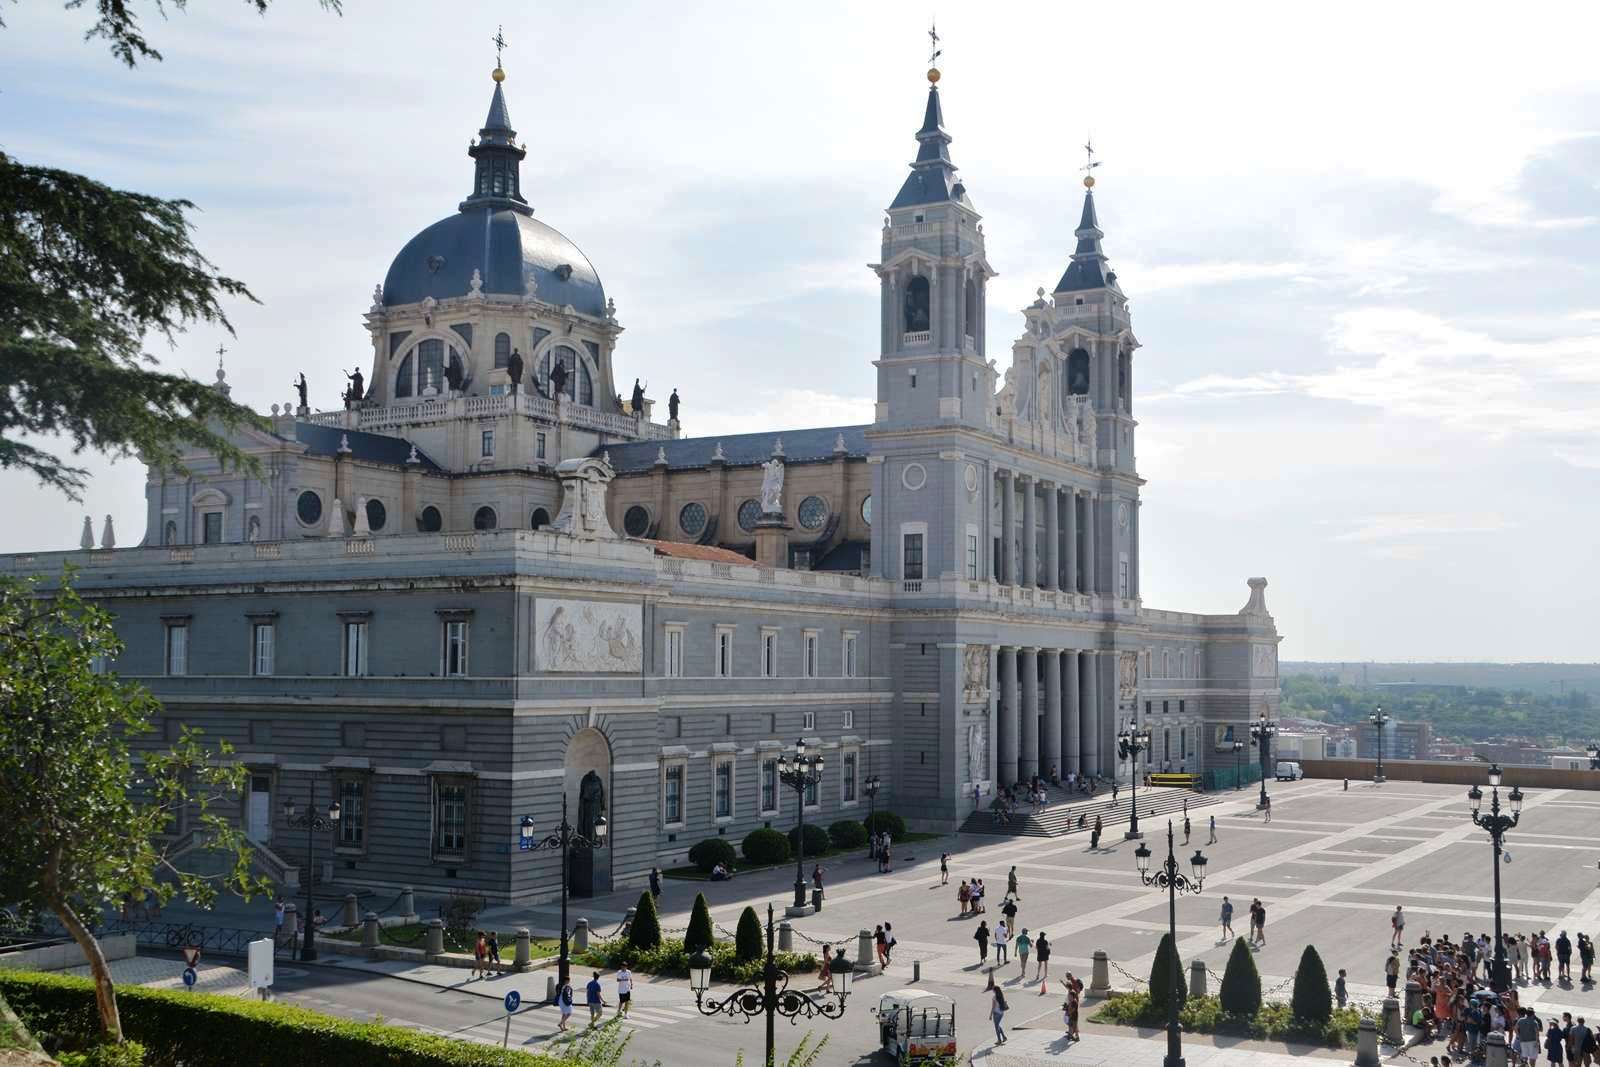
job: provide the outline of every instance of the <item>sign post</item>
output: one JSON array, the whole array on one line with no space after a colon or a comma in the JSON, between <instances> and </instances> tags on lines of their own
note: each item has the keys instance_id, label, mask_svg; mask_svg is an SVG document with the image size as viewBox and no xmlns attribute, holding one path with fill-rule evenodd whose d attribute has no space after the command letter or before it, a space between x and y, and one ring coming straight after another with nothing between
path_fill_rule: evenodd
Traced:
<instances>
[{"instance_id":1,"label":"sign post","mask_svg":"<svg viewBox=\"0 0 1600 1067\"><path fill-rule=\"evenodd\" d=\"M187 989L192 992L194 986L197 980L197 973L193 967L189 966L184 969L182 973L182 980Z\"/></svg>"},{"instance_id":2,"label":"sign post","mask_svg":"<svg viewBox=\"0 0 1600 1067\"><path fill-rule=\"evenodd\" d=\"M249 943L247 947L247 963L249 984L251 988L256 990L261 1000L268 1000L274 979L274 960L275 942L269 938L260 938Z\"/></svg>"},{"instance_id":3,"label":"sign post","mask_svg":"<svg viewBox=\"0 0 1600 1067\"><path fill-rule=\"evenodd\" d=\"M513 989L507 992L504 998L504 1006L506 1011L505 1030L502 1045L503 1049L508 1048L510 1023L512 1017L516 1012L520 1004L521 998L519 992Z\"/></svg>"}]
</instances>

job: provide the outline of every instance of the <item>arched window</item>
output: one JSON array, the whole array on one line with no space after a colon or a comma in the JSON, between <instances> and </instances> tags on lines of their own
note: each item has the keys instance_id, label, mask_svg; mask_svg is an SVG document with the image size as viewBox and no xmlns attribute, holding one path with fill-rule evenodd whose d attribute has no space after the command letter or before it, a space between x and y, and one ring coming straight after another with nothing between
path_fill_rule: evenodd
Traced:
<instances>
[{"instance_id":1,"label":"arched window","mask_svg":"<svg viewBox=\"0 0 1600 1067\"><path fill-rule=\"evenodd\" d=\"M439 532L442 528L442 515L438 508L430 505L423 508L418 517L417 524L420 532Z\"/></svg>"},{"instance_id":2,"label":"arched window","mask_svg":"<svg viewBox=\"0 0 1600 1067\"><path fill-rule=\"evenodd\" d=\"M550 522L550 517L548 511L544 508L540 507L533 510L530 519L530 527L535 530L548 526Z\"/></svg>"},{"instance_id":3,"label":"arched window","mask_svg":"<svg viewBox=\"0 0 1600 1067\"><path fill-rule=\"evenodd\" d=\"M511 346L509 335L505 333L500 333L495 336L494 349L494 368L504 368L508 365Z\"/></svg>"},{"instance_id":4,"label":"arched window","mask_svg":"<svg viewBox=\"0 0 1600 1067\"><path fill-rule=\"evenodd\" d=\"M393 395L396 399L414 396L414 384L413 379L414 369L413 358L409 353L401 362L399 369L396 375Z\"/></svg>"},{"instance_id":5,"label":"arched window","mask_svg":"<svg viewBox=\"0 0 1600 1067\"><path fill-rule=\"evenodd\" d=\"M420 342L417 347L419 359L419 373L417 383L417 393L422 394L430 385L436 390L442 391L444 387L444 343L438 339L428 339Z\"/></svg>"},{"instance_id":6,"label":"arched window","mask_svg":"<svg viewBox=\"0 0 1600 1067\"><path fill-rule=\"evenodd\" d=\"M497 516L493 508L488 506L482 506L474 513L473 525L475 530L494 530L497 526Z\"/></svg>"},{"instance_id":7,"label":"arched window","mask_svg":"<svg viewBox=\"0 0 1600 1067\"><path fill-rule=\"evenodd\" d=\"M975 279L968 279L965 286L965 306L964 310L965 334L967 338L975 338L977 332L978 306L978 287Z\"/></svg>"},{"instance_id":8,"label":"arched window","mask_svg":"<svg viewBox=\"0 0 1600 1067\"><path fill-rule=\"evenodd\" d=\"M906 333L926 332L930 330L930 282L925 276L917 275L911 278L906 290L904 312L904 329Z\"/></svg>"},{"instance_id":9,"label":"arched window","mask_svg":"<svg viewBox=\"0 0 1600 1067\"><path fill-rule=\"evenodd\" d=\"M593 380L587 365L570 346L556 345L547 351L541 360L539 370L539 383L542 391L548 395L550 391L550 376L558 360L566 370L566 378L563 388L563 396L584 406L593 406L594 400Z\"/></svg>"},{"instance_id":10,"label":"arched window","mask_svg":"<svg viewBox=\"0 0 1600 1067\"><path fill-rule=\"evenodd\" d=\"M1067 383L1069 396L1088 396L1090 388L1090 358L1088 352L1081 348L1072 349L1068 357Z\"/></svg>"}]
</instances>

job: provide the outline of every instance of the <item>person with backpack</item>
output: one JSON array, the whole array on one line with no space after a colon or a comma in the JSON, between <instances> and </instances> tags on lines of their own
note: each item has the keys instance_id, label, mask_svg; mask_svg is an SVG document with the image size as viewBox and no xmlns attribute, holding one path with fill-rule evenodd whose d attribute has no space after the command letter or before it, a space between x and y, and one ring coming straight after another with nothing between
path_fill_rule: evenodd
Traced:
<instances>
[{"instance_id":1,"label":"person with backpack","mask_svg":"<svg viewBox=\"0 0 1600 1067\"><path fill-rule=\"evenodd\" d=\"M1037 938L1034 946L1036 959L1036 979L1040 981L1040 996L1045 995L1046 987L1048 982L1049 962L1052 948L1045 932L1041 931Z\"/></svg>"},{"instance_id":2,"label":"person with backpack","mask_svg":"<svg viewBox=\"0 0 1600 1067\"><path fill-rule=\"evenodd\" d=\"M567 1030L573 1010L573 993L570 982L567 980L562 982L557 995L557 1000L560 1011L560 1020L558 1026L558 1032Z\"/></svg>"}]
</instances>

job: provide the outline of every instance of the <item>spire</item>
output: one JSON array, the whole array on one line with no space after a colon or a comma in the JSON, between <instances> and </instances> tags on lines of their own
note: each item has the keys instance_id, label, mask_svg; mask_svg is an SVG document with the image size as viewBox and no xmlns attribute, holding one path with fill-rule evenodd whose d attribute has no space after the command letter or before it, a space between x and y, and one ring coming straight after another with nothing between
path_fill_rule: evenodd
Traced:
<instances>
[{"instance_id":1,"label":"spire","mask_svg":"<svg viewBox=\"0 0 1600 1067\"><path fill-rule=\"evenodd\" d=\"M1073 292L1107 288L1120 294L1115 273L1109 269L1109 263L1101 245L1104 234L1099 227L1093 193L1095 181L1092 171L1101 164L1093 158L1092 142L1084 146L1089 160L1083 168L1085 193L1079 224L1075 232L1077 243L1071 260L1054 292Z\"/></svg>"},{"instance_id":2,"label":"spire","mask_svg":"<svg viewBox=\"0 0 1600 1067\"><path fill-rule=\"evenodd\" d=\"M926 204L949 202L966 203L965 188L956 177L956 169L947 150L952 138L944 129L941 103L938 88L941 72L933 63L942 54L936 29L930 28L930 66L926 74L930 84L922 127L916 132L919 148L916 159L911 165L912 169L891 205L890 210Z\"/></svg>"},{"instance_id":3,"label":"spire","mask_svg":"<svg viewBox=\"0 0 1600 1067\"><path fill-rule=\"evenodd\" d=\"M503 88L506 73L500 64L501 52L506 46L502 33L493 38L497 48L496 66L490 76L495 83L487 116L477 139L470 144L468 154L475 162L474 189L460 206L462 210L485 208L493 210L509 209L531 215L531 210L520 190L520 164L526 155L525 149L518 146Z\"/></svg>"}]
</instances>

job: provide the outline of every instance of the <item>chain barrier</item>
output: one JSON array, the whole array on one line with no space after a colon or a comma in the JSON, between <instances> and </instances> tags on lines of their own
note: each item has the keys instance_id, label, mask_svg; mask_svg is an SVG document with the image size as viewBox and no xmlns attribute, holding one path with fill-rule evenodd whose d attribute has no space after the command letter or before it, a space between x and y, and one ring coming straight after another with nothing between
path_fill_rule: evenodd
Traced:
<instances>
[{"instance_id":1,"label":"chain barrier","mask_svg":"<svg viewBox=\"0 0 1600 1067\"><path fill-rule=\"evenodd\" d=\"M375 914L382 916L388 913L401 899L405 895L405 891L403 890L396 894L395 898L381 909L376 909Z\"/></svg>"},{"instance_id":2,"label":"chain barrier","mask_svg":"<svg viewBox=\"0 0 1600 1067\"><path fill-rule=\"evenodd\" d=\"M1148 986L1148 981L1137 976L1129 972L1119 964L1114 961L1108 961L1111 967L1119 974L1129 981L1139 986Z\"/></svg>"}]
</instances>

